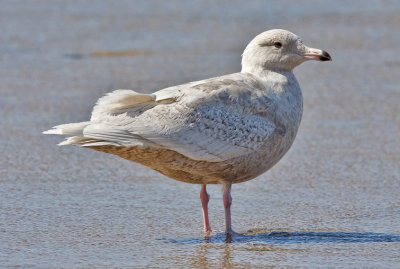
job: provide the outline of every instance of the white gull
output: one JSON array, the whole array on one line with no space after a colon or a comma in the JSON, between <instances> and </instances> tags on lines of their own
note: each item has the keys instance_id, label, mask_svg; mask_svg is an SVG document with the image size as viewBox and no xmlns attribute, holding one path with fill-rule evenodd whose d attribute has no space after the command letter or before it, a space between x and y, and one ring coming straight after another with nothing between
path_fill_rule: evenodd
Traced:
<instances>
[{"instance_id":1,"label":"white gull","mask_svg":"<svg viewBox=\"0 0 400 269\"><path fill-rule=\"evenodd\" d=\"M202 184L200 195L202 204L205 232L210 232L207 206L209 199L205 184L224 184L223 198L225 210L226 234L232 235L230 206L232 201L230 193L232 184L247 181L265 172L278 162L290 148L295 138L302 116L302 95L300 87L292 71L298 65L308 60L330 61L332 57L323 50L306 47L298 36L286 30L276 29L259 34L249 43L243 53L241 72L166 88L151 94L143 94L130 90L116 90L99 99L93 110L90 121L59 125L43 133L67 136L66 140L58 145L75 145L117 155L121 157L147 166L171 178L188 183Z\"/></svg>"}]
</instances>

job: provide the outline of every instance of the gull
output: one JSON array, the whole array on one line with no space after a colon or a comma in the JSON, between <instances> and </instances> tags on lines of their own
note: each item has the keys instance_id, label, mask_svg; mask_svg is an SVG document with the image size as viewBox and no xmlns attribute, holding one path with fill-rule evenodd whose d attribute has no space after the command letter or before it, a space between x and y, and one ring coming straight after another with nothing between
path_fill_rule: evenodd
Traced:
<instances>
[{"instance_id":1,"label":"gull","mask_svg":"<svg viewBox=\"0 0 400 269\"><path fill-rule=\"evenodd\" d=\"M273 29L259 34L248 44L243 53L240 72L166 88L150 94L139 93L132 90L116 90L99 99L94 107L89 121L59 125L42 133L62 135L68 137L58 145L74 145L116 155L126 159L146 166L178 181L201 185L200 195L202 207L205 233L211 233L208 214L208 204L210 197L206 189L206 184L223 184L223 201L225 212L225 232L228 237L234 234L231 223L231 188L232 184L248 181L264 173L277 163L290 148L296 136L302 116L303 105L301 89L292 71L295 67L308 60L330 61L331 57L326 51L307 47L297 35L283 29Z\"/></svg>"}]
</instances>

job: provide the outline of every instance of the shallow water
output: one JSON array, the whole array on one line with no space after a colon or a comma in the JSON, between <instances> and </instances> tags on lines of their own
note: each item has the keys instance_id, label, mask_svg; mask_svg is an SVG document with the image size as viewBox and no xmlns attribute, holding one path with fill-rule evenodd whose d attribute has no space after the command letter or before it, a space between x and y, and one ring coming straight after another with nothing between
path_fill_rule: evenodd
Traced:
<instances>
[{"instance_id":1,"label":"shallow water","mask_svg":"<svg viewBox=\"0 0 400 269\"><path fill-rule=\"evenodd\" d=\"M19 1L2 1L0 12L0 114L1 118L0 141L0 267L118 267L214 268L219 267L275 267L398 268L400 264L400 134L400 57L397 46L400 42L400 4L395 1L366 1L361 5L356 1L298 1L294 4L287 1L227 1L207 2L97 1L95 7L91 2ZM295 144L283 160L267 173L251 181L233 186L233 228L243 235L225 238L221 187L210 186L210 218L213 231L209 238L202 235L202 217L198 186L176 182L146 168L113 156L79 148L57 147L59 137L45 136L40 133L56 124L87 120L97 98L114 88L131 88L141 92L149 92L172 85L239 71L241 53L248 41L260 32L273 28L284 28L300 35L308 46L326 49L334 59L328 63L307 62L295 70L304 94L304 116Z\"/></svg>"}]
</instances>

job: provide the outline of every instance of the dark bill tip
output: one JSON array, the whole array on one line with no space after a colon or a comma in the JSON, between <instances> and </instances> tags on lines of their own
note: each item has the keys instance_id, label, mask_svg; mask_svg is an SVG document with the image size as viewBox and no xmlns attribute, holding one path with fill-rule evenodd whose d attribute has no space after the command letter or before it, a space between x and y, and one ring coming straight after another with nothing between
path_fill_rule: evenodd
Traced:
<instances>
[{"instance_id":1,"label":"dark bill tip","mask_svg":"<svg viewBox=\"0 0 400 269\"><path fill-rule=\"evenodd\" d=\"M324 51L323 51L321 56L319 57L320 61L330 61L332 60L331 57L328 52Z\"/></svg>"}]
</instances>

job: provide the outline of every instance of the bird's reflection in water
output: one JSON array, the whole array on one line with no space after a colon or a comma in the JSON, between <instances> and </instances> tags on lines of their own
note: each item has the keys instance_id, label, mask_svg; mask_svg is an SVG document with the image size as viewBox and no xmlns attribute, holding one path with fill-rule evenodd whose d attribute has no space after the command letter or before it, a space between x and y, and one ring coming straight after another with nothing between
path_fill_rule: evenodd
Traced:
<instances>
[{"instance_id":1,"label":"bird's reflection in water","mask_svg":"<svg viewBox=\"0 0 400 269\"><path fill-rule=\"evenodd\" d=\"M230 268L232 267L231 256L231 250L229 245L225 245L224 247L222 265L223 265L222 268ZM230 238L232 237L230 236L229 236ZM228 240L228 235L227 238Z\"/></svg>"},{"instance_id":2,"label":"bird's reflection in water","mask_svg":"<svg viewBox=\"0 0 400 269\"><path fill-rule=\"evenodd\" d=\"M200 244L197 249L197 250L191 260L192 260L192 268L212 268L213 262L209 260L209 247L205 244Z\"/></svg>"},{"instance_id":3,"label":"bird's reflection in water","mask_svg":"<svg viewBox=\"0 0 400 269\"><path fill-rule=\"evenodd\" d=\"M193 253L197 253L192 257L192 266L190 267L197 268L233 268L237 265L233 261L233 257L232 253L233 249L231 244L210 244L210 237L205 235L204 239L204 243L198 245L197 250Z\"/></svg>"}]
</instances>

